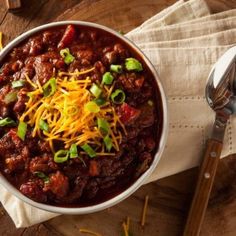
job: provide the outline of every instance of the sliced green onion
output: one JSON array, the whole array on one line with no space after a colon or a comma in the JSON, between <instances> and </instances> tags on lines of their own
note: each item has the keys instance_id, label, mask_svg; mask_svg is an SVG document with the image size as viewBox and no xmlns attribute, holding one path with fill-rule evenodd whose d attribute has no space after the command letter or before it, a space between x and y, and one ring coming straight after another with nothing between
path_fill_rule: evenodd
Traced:
<instances>
[{"instance_id":1,"label":"sliced green onion","mask_svg":"<svg viewBox=\"0 0 236 236\"><path fill-rule=\"evenodd\" d=\"M147 102L149 106L153 106L154 104L152 100L148 100L148 102Z\"/></svg>"},{"instance_id":2,"label":"sliced green onion","mask_svg":"<svg viewBox=\"0 0 236 236\"><path fill-rule=\"evenodd\" d=\"M102 80L102 84L111 85L114 79L113 75L109 72L105 72L107 73L103 74Z\"/></svg>"},{"instance_id":3,"label":"sliced green onion","mask_svg":"<svg viewBox=\"0 0 236 236\"><path fill-rule=\"evenodd\" d=\"M103 139L104 142L107 150L109 153L110 151L113 146L112 139L108 136L110 135L106 135Z\"/></svg>"},{"instance_id":4,"label":"sliced green onion","mask_svg":"<svg viewBox=\"0 0 236 236\"><path fill-rule=\"evenodd\" d=\"M72 144L69 151L70 155L70 158L77 158L78 157L78 153L77 146L76 144Z\"/></svg>"},{"instance_id":5,"label":"sliced green onion","mask_svg":"<svg viewBox=\"0 0 236 236\"><path fill-rule=\"evenodd\" d=\"M124 92L122 92L124 91L120 89L116 89L111 95L111 99L113 103L118 104L122 104L125 100L126 97Z\"/></svg>"},{"instance_id":6,"label":"sliced green onion","mask_svg":"<svg viewBox=\"0 0 236 236\"><path fill-rule=\"evenodd\" d=\"M64 62L68 65L74 61L75 57L70 53L69 48L65 48L65 49L60 50L60 54L62 57L63 59L64 57Z\"/></svg>"},{"instance_id":7,"label":"sliced green onion","mask_svg":"<svg viewBox=\"0 0 236 236\"><path fill-rule=\"evenodd\" d=\"M45 97L48 97L53 95L56 91L56 87L57 87L56 83L56 79L54 77L50 79L44 84L43 89L43 93Z\"/></svg>"},{"instance_id":8,"label":"sliced green onion","mask_svg":"<svg viewBox=\"0 0 236 236\"><path fill-rule=\"evenodd\" d=\"M98 98L93 101L99 106L101 106L105 104L106 102L107 101L103 98Z\"/></svg>"},{"instance_id":9,"label":"sliced green onion","mask_svg":"<svg viewBox=\"0 0 236 236\"><path fill-rule=\"evenodd\" d=\"M66 150L61 150L57 151L54 155L54 162L58 163L62 163L68 160L69 154L70 153Z\"/></svg>"},{"instance_id":10,"label":"sliced green onion","mask_svg":"<svg viewBox=\"0 0 236 236\"><path fill-rule=\"evenodd\" d=\"M101 118L97 118L98 128L103 132L106 134L109 132L110 126L109 128L109 123L104 119Z\"/></svg>"},{"instance_id":11,"label":"sliced green onion","mask_svg":"<svg viewBox=\"0 0 236 236\"><path fill-rule=\"evenodd\" d=\"M97 98L101 95L102 91L98 86L97 84L93 83L90 89L90 92Z\"/></svg>"},{"instance_id":12,"label":"sliced green onion","mask_svg":"<svg viewBox=\"0 0 236 236\"><path fill-rule=\"evenodd\" d=\"M19 88L24 86L25 82L24 80L18 80L16 81L12 81L12 88Z\"/></svg>"},{"instance_id":13,"label":"sliced green onion","mask_svg":"<svg viewBox=\"0 0 236 236\"><path fill-rule=\"evenodd\" d=\"M49 131L49 124L48 126L47 122L43 121L45 120L40 119L39 124L40 129L47 132Z\"/></svg>"},{"instance_id":14,"label":"sliced green onion","mask_svg":"<svg viewBox=\"0 0 236 236\"><path fill-rule=\"evenodd\" d=\"M9 104L13 102L17 101L17 92L12 92L10 93L9 93L5 96L4 101L6 104Z\"/></svg>"},{"instance_id":15,"label":"sliced green onion","mask_svg":"<svg viewBox=\"0 0 236 236\"><path fill-rule=\"evenodd\" d=\"M18 125L18 127L17 134L20 139L24 141L25 140L25 136L27 131L27 124L25 122L21 121L20 121Z\"/></svg>"},{"instance_id":16,"label":"sliced green onion","mask_svg":"<svg viewBox=\"0 0 236 236\"><path fill-rule=\"evenodd\" d=\"M125 66L128 71L138 71L138 72L143 70L142 64L136 59L134 58L126 58L125 62Z\"/></svg>"},{"instance_id":17,"label":"sliced green onion","mask_svg":"<svg viewBox=\"0 0 236 236\"><path fill-rule=\"evenodd\" d=\"M93 149L89 144L85 144L80 147L90 156L88 157L91 157L92 158L96 156L96 153Z\"/></svg>"},{"instance_id":18,"label":"sliced green onion","mask_svg":"<svg viewBox=\"0 0 236 236\"><path fill-rule=\"evenodd\" d=\"M42 180L46 183L49 183L49 177L42 172L38 171L36 171L35 173L34 171L34 175L38 177L39 178L44 179Z\"/></svg>"},{"instance_id":19,"label":"sliced green onion","mask_svg":"<svg viewBox=\"0 0 236 236\"><path fill-rule=\"evenodd\" d=\"M112 64L110 67L110 70L117 73L122 73L123 72L122 67L121 65L116 65Z\"/></svg>"},{"instance_id":20,"label":"sliced green onion","mask_svg":"<svg viewBox=\"0 0 236 236\"><path fill-rule=\"evenodd\" d=\"M86 110L93 113L98 113L100 111L100 107L93 101L91 101L87 103L84 105L85 110Z\"/></svg>"},{"instance_id":21,"label":"sliced green onion","mask_svg":"<svg viewBox=\"0 0 236 236\"><path fill-rule=\"evenodd\" d=\"M1 127L6 126L15 126L16 124L16 122L10 118L8 117L0 120L0 125Z\"/></svg>"}]
</instances>

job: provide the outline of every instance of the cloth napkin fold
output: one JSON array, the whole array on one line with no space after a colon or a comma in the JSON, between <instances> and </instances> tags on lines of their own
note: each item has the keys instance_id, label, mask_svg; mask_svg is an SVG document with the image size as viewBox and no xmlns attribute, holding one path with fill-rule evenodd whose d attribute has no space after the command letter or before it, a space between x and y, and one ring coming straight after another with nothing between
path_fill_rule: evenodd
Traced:
<instances>
[{"instance_id":1,"label":"cloth napkin fold","mask_svg":"<svg viewBox=\"0 0 236 236\"><path fill-rule=\"evenodd\" d=\"M204 0L195 0L185 1L181 0L154 16L126 35L130 39L135 42L148 57L156 68L158 72L167 96L170 119L170 126L169 135L164 153L155 171L148 181L149 182L168 176L198 165L204 149L206 140L209 136L214 119L214 112L210 109L205 100L204 96L206 80L212 66L217 60L227 49L236 44L236 25L235 21L236 11L232 10L216 14L210 14L208 7ZM17 227L26 227L49 219L58 215L37 209L22 202L8 192L1 186L0 200ZM236 119L231 118L227 126L222 157L236 152L236 133L232 133L236 126Z\"/></svg>"}]
</instances>

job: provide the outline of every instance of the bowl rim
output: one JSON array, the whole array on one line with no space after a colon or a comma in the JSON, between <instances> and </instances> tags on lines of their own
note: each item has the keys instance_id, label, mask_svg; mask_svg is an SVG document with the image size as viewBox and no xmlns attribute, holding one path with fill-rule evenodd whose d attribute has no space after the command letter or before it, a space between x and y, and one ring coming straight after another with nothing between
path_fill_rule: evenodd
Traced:
<instances>
[{"instance_id":1,"label":"bowl rim","mask_svg":"<svg viewBox=\"0 0 236 236\"><path fill-rule=\"evenodd\" d=\"M102 25L94 23L83 21L75 21L72 20L68 21L59 21L42 25L34 28L22 34L17 37L7 45L3 49L0 53L0 63L12 48L20 44L22 41L40 31L53 27L61 26L70 24L86 26L100 29L106 31L114 36L119 38L127 44L140 55L145 62L149 68L155 79L160 93L163 113L163 124L159 146L159 148L155 155L152 163L148 170L144 173L131 185L128 188L112 198L105 201L101 203L89 206L81 207L65 207L55 206L37 202L32 200L24 195L18 190L0 173L0 183L11 193L24 202L34 207L47 211L55 213L64 214L86 214L95 212L100 211L115 205L122 201L128 197L138 189L148 178L152 174L158 163L164 150L167 139L168 131L168 122L169 124L168 116L167 101L165 93L157 72L155 68L150 61L142 51L134 43L124 36L114 30Z\"/></svg>"}]
</instances>

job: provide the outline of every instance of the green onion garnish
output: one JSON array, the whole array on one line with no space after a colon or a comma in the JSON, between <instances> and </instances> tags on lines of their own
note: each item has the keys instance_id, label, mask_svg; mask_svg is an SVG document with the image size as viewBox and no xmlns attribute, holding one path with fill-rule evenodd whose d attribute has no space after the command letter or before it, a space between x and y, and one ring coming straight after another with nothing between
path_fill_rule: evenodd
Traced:
<instances>
[{"instance_id":1,"label":"green onion garnish","mask_svg":"<svg viewBox=\"0 0 236 236\"><path fill-rule=\"evenodd\" d=\"M64 62L68 65L74 61L75 57L70 53L69 48L65 48L65 49L60 50L60 54L62 57L63 59L64 57Z\"/></svg>"},{"instance_id":2,"label":"green onion garnish","mask_svg":"<svg viewBox=\"0 0 236 236\"><path fill-rule=\"evenodd\" d=\"M12 88L19 88L24 86L25 82L24 80L18 80L16 81L12 81Z\"/></svg>"},{"instance_id":3,"label":"green onion garnish","mask_svg":"<svg viewBox=\"0 0 236 236\"><path fill-rule=\"evenodd\" d=\"M100 111L100 107L93 101L91 101L87 103L84 105L85 110L86 110L93 113L98 113Z\"/></svg>"},{"instance_id":4,"label":"green onion garnish","mask_svg":"<svg viewBox=\"0 0 236 236\"><path fill-rule=\"evenodd\" d=\"M72 144L69 151L70 155L70 158L77 158L78 156L77 145L76 144Z\"/></svg>"},{"instance_id":5,"label":"green onion garnish","mask_svg":"<svg viewBox=\"0 0 236 236\"><path fill-rule=\"evenodd\" d=\"M8 117L0 120L0 125L1 127L6 126L15 126L16 124L16 122L10 118Z\"/></svg>"},{"instance_id":6,"label":"green onion garnish","mask_svg":"<svg viewBox=\"0 0 236 236\"><path fill-rule=\"evenodd\" d=\"M111 85L114 79L113 75L109 72L105 72L107 73L103 74L102 80L102 84Z\"/></svg>"},{"instance_id":7,"label":"green onion garnish","mask_svg":"<svg viewBox=\"0 0 236 236\"><path fill-rule=\"evenodd\" d=\"M21 121L20 121L18 125L18 127L17 134L20 139L24 141L25 140L25 136L27 131L27 124L25 122Z\"/></svg>"},{"instance_id":8,"label":"green onion garnish","mask_svg":"<svg viewBox=\"0 0 236 236\"><path fill-rule=\"evenodd\" d=\"M17 92L12 92L10 93L9 93L5 96L4 101L6 104L9 104L16 101L17 99Z\"/></svg>"},{"instance_id":9,"label":"green onion garnish","mask_svg":"<svg viewBox=\"0 0 236 236\"><path fill-rule=\"evenodd\" d=\"M47 132L49 131L49 124L48 126L47 122L43 121L45 120L40 119L39 124L40 129Z\"/></svg>"},{"instance_id":10,"label":"green onion garnish","mask_svg":"<svg viewBox=\"0 0 236 236\"><path fill-rule=\"evenodd\" d=\"M68 160L69 154L70 153L66 150L61 150L57 151L54 155L54 162L58 163L62 163Z\"/></svg>"},{"instance_id":11,"label":"green onion garnish","mask_svg":"<svg viewBox=\"0 0 236 236\"><path fill-rule=\"evenodd\" d=\"M39 178L44 179L42 180L46 183L49 183L49 177L42 172L38 171L36 171L35 173L34 171L34 175L38 177Z\"/></svg>"},{"instance_id":12,"label":"green onion garnish","mask_svg":"<svg viewBox=\"0 0 236 236\"><path fill-rule=\"evenodd\" d=\"M57 87L56 83L56 79L53 77L50 79L44 84L43 89L43 93L45 97L48 97L53 95L56 91L56 87Z\"/></svg>"},{"instance_id":13,"label":"green onion garnish","mask_svg":"<svg viewBox=\"0 0 236 236\"><path fill-rule=\"evenodd\" d=\"M92 158L96 156L96 153L93 149L89 144L85 144L80 147L90 156L88 157L91 157Z\"/></svg>"},{"instance_id":14,"label":"green onion garnish","mask_svg":"<svg viewBox=\"0 0 236 236\"><path fill-rule=\"evenodd\" d=\"M98 86L97 84L93 83L90 89L90 92L97 98L101 95L102 91Z\"/></svg>"},{"instance_id":15,"label":"green onion garnish","mask_svg":"<svg viewBox=\"0 0 236 236\"><path fill-rule=\"evenodd\" d=\"M122 104L125 100L126 97L124 91L120 89L116 89L111 95L111 99L113 103L118 104Z\"/></svg>"},{"instance_id":16,"label":"green onion garnish","mask_svg":"<svg viewBox=\"0 0 236 236\"><path fill-rule=\"evenodd\" d=\"M122 66L120 65L116 65L112 64L110 67L110 70L117 73L122 73L123 69L122 71Z\"/></svg>"},{"instance_id":17,"label":"green onion garnish","mask_svg":"<svg viewBox=\"0 0 236 236\"><path fill-rule=\"evenodd\" d=\"M110 126L109 128L109 124L105 119L99 118L97 118L97 122L98 126L99 129L106 134L109 132Z\"/></svg>"},{"instance_id":18,"label":"green onion garnish","mask_svg":"<svg viewBox=\"0 0 236 236\"><path fill-rule=\"evenodd\" d=\"M113 145L112 140L109 136L110 135L106 135L103 139L104 142L107 150L109 153Z\"/></svg>"},{"instance_id":19,"label":"green onion garnish","mask_svg":"<svg viewBox=\"0 0 236 236\"><path fill-rule=\"evenodd\" d=\"M125 66L128 71L138 71L138 72L143 70L142 64L136 59L134 58L126 58L125 62Z\"/></svg>"},{"instance_id":20,"label":"green onion garnish","mask_svg":"<svg viewBox=\"0 0 236 236\"><path fill-rule=\"evenodd\" d=\"M107 101L103 98L98 98L93 101L99 106L101 106L105 104L106 102Z\"/></svg>"}]
</instances>

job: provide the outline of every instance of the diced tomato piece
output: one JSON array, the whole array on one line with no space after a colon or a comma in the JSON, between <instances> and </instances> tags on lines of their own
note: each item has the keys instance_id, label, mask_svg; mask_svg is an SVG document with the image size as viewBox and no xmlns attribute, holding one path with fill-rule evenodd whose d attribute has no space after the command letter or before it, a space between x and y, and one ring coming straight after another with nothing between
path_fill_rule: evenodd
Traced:
<instances>
[{"instance_id":1,"label":"diced tomato piece","mask_svg":"<svg viewBox=\"0 0 236 236\"><path fill-rule=\"evenodd\" d=\"M97 161L93 160L91 162L90 160L89 171L89 175L92 176L98 176L100 171Z\"/></svg>"},{"instance_id":2,"label":"diced tomato piece","mask_svg":"<svg viewBox=\"0 0 236 236\"><path fill-rule=\"evenodd\" d=\"M62 38L58 45L58 48L61 49L67 47L73 40L75 36L76 32L75 27L72 25L68 25Z\"/></svg>"},{"instance_id":3,"label":"diced tomato piece","mask_svg":"<svg viewBox=\"0 0 236 236\"><path fill-rule=\"evenodd\" d=\"M136 87L139 88L141 88L143 85L144 81L144 77L141 78L134 81L136 82L134 82Z\"/></svg>"},{"instance_id":4,"label":"diced tomato piece","mask_svg":"<svg viewBox=\"0 0 236 236\"><path fill-rule=\"evenodd\" d=\"M141 111L137 109L132 107L126 103L124 103L120 106L119 113L119 117L122 123L127 124L128 124L137 119L139 116L141 112Z\"/></svg>"}]
</instances>

